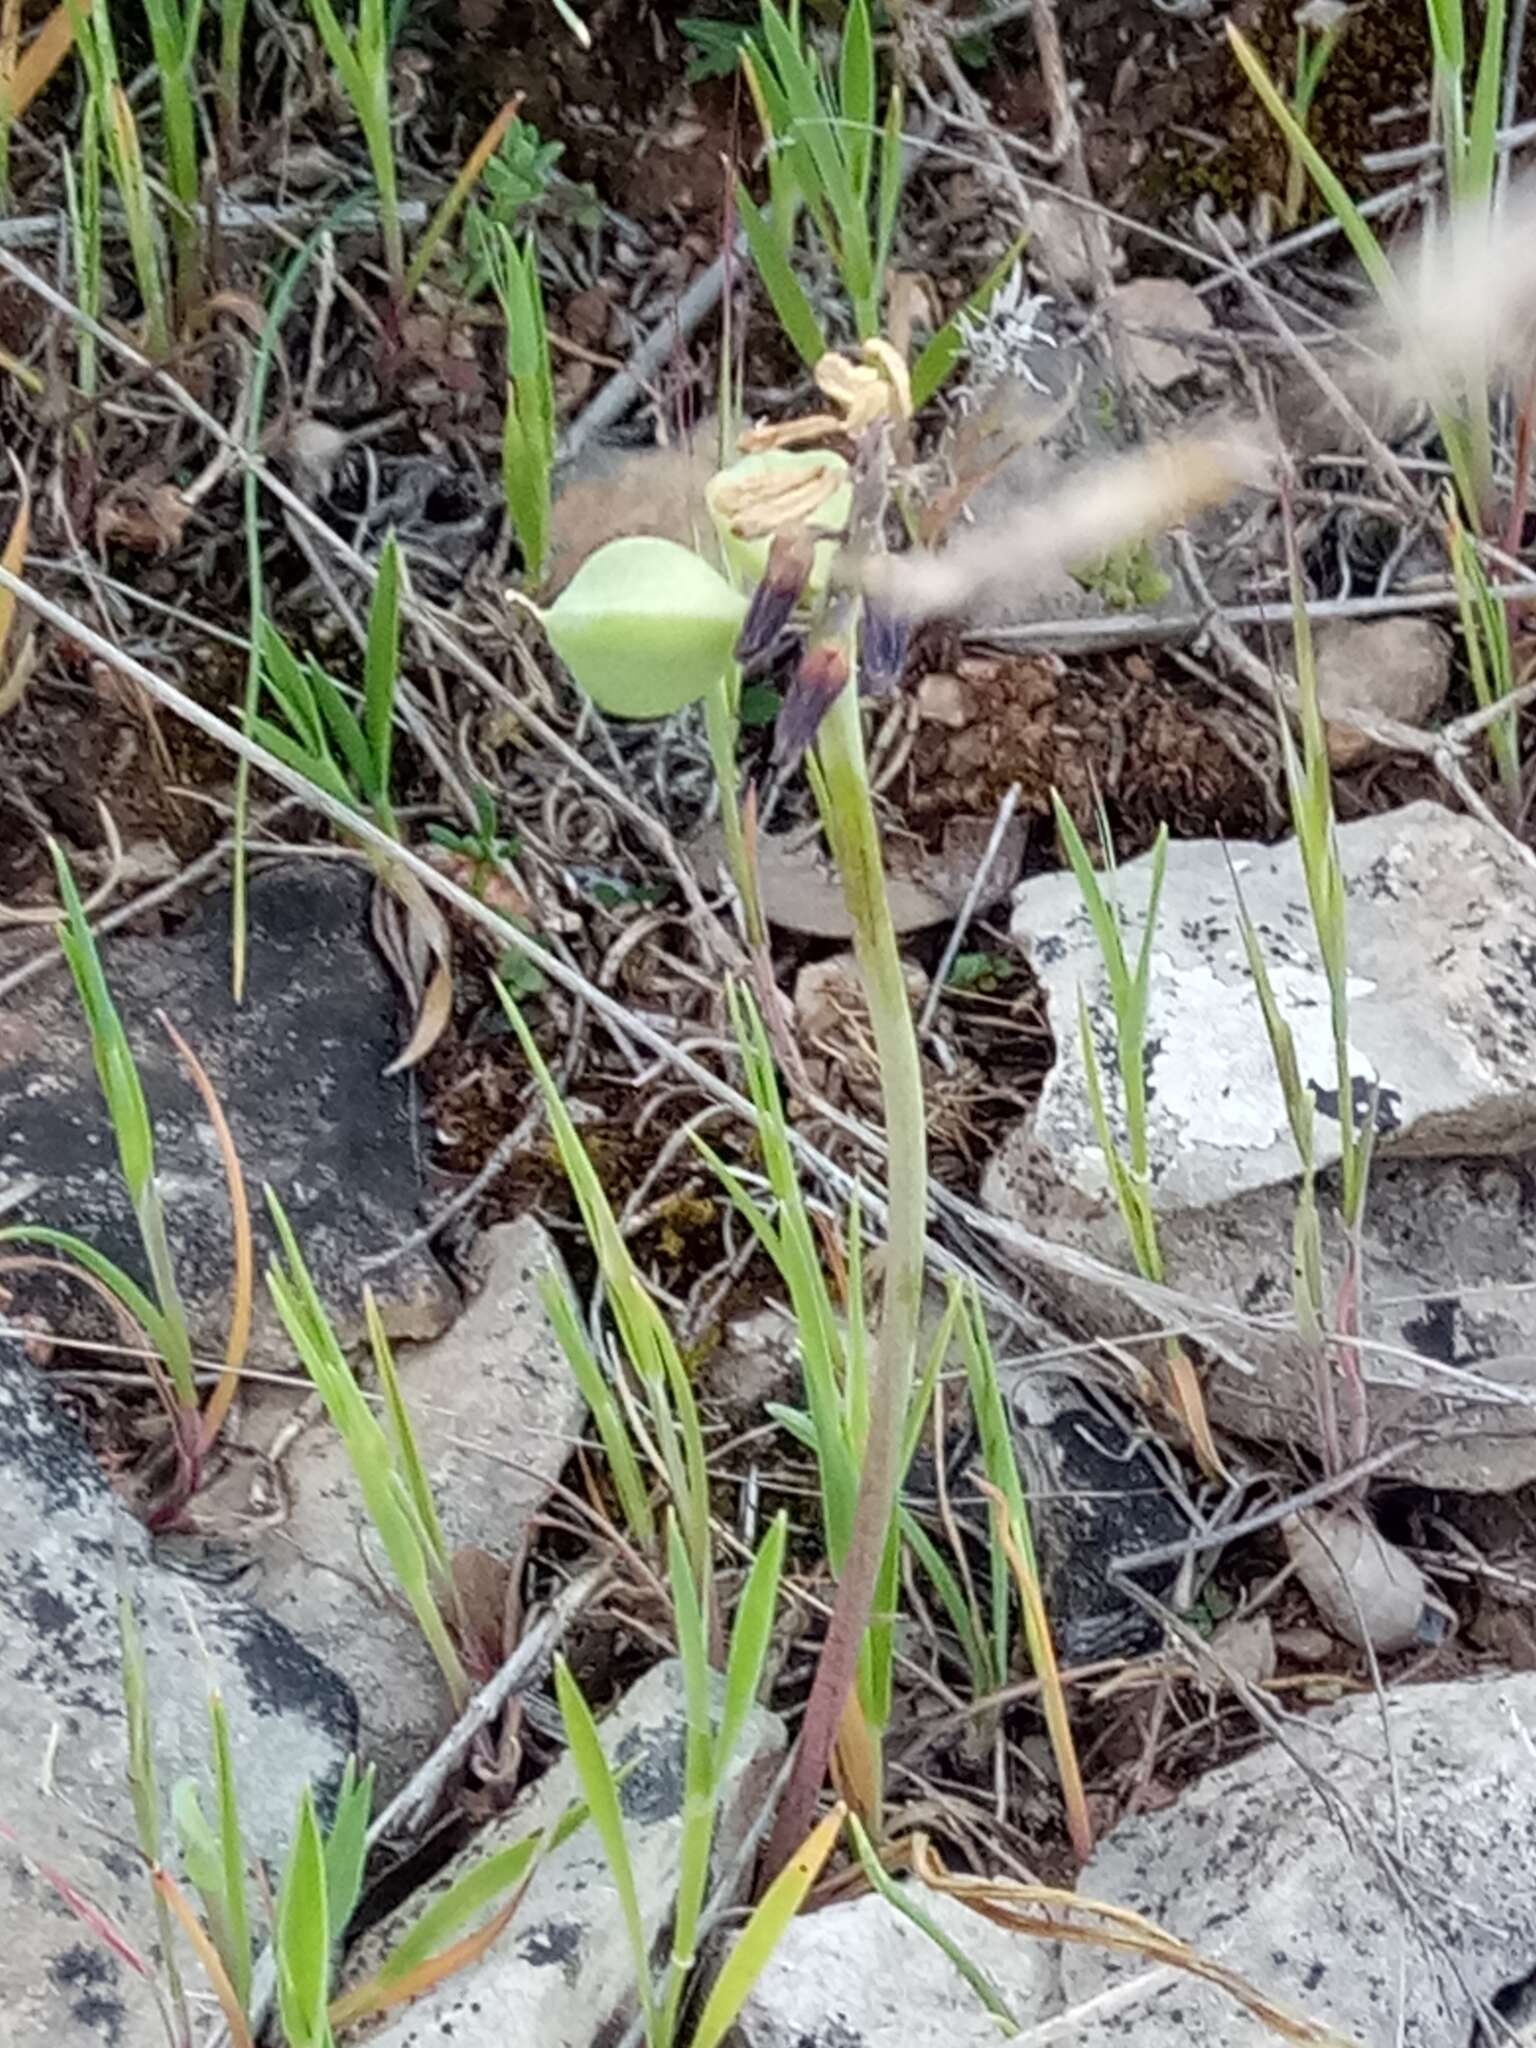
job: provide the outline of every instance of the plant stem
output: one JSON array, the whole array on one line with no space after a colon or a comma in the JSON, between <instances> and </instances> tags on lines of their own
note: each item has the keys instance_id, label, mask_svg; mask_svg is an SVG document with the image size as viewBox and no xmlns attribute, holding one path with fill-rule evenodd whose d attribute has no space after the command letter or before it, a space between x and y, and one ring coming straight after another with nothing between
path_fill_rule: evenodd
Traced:
<instances>
[{"instance_id":1,"label":"plant stem","mask_svg":"<svg viewBox=\"0 0 1536 2048\"><path fill-rule=\"evenodd\" d=\"M796 1756L765 1856L764 1875L770 1879L784 1867L807 1835L855 1677L900 1485L905 1427L914 1371L922 1297L927 1201L926 1128L918 1045L885 885L878 830L867 778L858 700L852 682L835 698L822 727L818 749L827 797L823 821L840 871L876 1047L889 1160L889 1205L883 1301L872 1361L870 1421L850 1541L798 1742Z\"/></svg>"},{"instance_id":2,"label":"plant stem","mask_svg":"<svg viewBox=\"0 0 1536 2048\"><path fill-rule=\"evenodd\" d=\"M721 823L731 875L741 896L748 947L756 954L767 942L754 866L748 855L737 785L736 751L738 730L739 675L733 671L724 673L704 698L707 737L720 803Z\"/></svg>"}]
</instances>

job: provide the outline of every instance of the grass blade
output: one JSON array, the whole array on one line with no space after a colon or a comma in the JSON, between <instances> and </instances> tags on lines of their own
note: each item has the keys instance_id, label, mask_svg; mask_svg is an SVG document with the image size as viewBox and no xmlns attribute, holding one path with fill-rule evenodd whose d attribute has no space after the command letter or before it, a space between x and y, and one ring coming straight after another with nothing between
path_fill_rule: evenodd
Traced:
<instances>
[{"instance_id":1,"label":"grass blade","mask_svg":"<svg viewBox=\"0 0 1536 2048\"><path fill-rule=\"evenodd\" d=\"M289 2048L332 2048L333 2037L327 2014L332 1931L327 1890L324 1846L311 1792L307 1785L302 1792L292 1846L280 1889L274 1938L279 2010Z\"/></svg>"},{"instance_id":2,"label":"grass blade","mask_svg":"<svg viewBox=\"0 0 1536 2048\"><path fill-rule=\"evenodd\" d=\"M773 1881L752 1914L716 1978L692 2038L691 2048L720 2048L772 1954L787 1927L801 1907L835 1846L848 1809L840 1802L815 1827Z\"/></svg>"},{"instance_id":3,"label":"grass blade","mask_svg":"<svg viewBox=\"0 0 1536 2048\"><path fill-rule=\"evenodd\" d=\"M556 1657L554 1671L556 1695L571 1754L593 1826L597 1831L618 1897L636 1973L637 1990L649 2040L654 2040L657 2014L650 1974L649 1947L626 1839L617 1786L588 1704L564 1659Z\"/></svg>"}]
</instances>

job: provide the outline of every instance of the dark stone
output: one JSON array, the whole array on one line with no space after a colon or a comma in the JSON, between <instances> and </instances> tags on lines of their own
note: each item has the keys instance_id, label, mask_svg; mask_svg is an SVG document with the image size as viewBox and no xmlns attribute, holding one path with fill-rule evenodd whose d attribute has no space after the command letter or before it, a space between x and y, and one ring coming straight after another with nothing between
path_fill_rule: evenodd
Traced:
<instances>
[{"instance_id":1,"label":"dark stone","mask_svg":"<svg viewBox=\"0 0 1536 2048\"><path fill-rule=\"evenodd\" d=\"M1191 1532L1150 1447L1134 1438L1107 1406L1089 1406L1082 1389L1059 1375L1022 1372L1011 1387L1016 1439L1046 1603L1061 1656L1068 1662L1085 1662L1116 1654L1134 1656L1157 1645L1161 1632L1158 1624L1115 1574L1114 1566L1140 1552L1178 1541ZM1160 1595L1172 1587L1177 1564L1143 1574L1137 1582L1150 1594Z\"/></svg>"},{"instance_id":2,"label":"dark stone","mask_svg":"<svg viewBox=\"0 0 1536 2048\"><path fill-rule=\"evenodd\" d=\"M210 1356L222 1353L229 1308L232 1238L222 1165L199 1098L155 1014L164 1010L205 1066L220 1096L242 1161L262 1271L273 1239L260 1190L269 1184L283 1202L319 1286L347 1344L361 1339L359 1263L418 1227L422 1190L412 1083L383 1072L399 1050L402 1023L393 983L369 936L369 879L361 870L336 863L293 863L259 874L251 882L248 991L238 1007L230 996L230 898L220 894L170 937L107 939L103 966L139 1067L152 1116L171 1247L197 1346ZM72 1231L144 1283L148 1278L75 988L62 969L0 1014L0 1206L7 1222L34 1222ZM449 1280L428 1254L420 1253L380 1269L373 1282L392 1335L427 1339L448 1326L457 1303ZM75 1330L95 1308L77 1287L18 1275L18 1306L32 1299ZM258 1283L252 1362L291 1367L292 1352ZM35 1178L40 1190L14 1208L4 1198Z\"/></svg>"}]
</instances>

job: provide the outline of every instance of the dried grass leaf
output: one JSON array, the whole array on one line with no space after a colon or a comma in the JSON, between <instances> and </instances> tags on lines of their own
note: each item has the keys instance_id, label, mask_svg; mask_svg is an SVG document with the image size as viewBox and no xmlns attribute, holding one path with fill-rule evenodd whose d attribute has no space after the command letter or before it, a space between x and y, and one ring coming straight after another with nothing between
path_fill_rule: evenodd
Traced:
<instances>
[{"instance_id":1,"label":"dried grass leaf","mask_svg":"<svg viewBox=\"0 0 1536 2048\"><path fill-rule=\"evenodd\" d=\"M46 18L6 78L0 79L0 121L14 121L20 118L32 101L54 76L73 46L74 34L71 4L64 0Z\"/></svg>"},{"instance_id":2,"label":"dried grass leaf","mask_svg":"<svg viewBox=\"0 0 1536 2048\"><path fill-rule=\"evenodd\" d=\"M7 652L18 609L18 600L9 589L0 589L0 718L15 709L24 695L32 669L29 640L20 640L8 660ZM30 490L25 472L13 455L11 461L16 474L20 498L17 511L4 547L0 552L0 563L11 576L21 577L30 535Z\"/></svg>"}]
</instances>

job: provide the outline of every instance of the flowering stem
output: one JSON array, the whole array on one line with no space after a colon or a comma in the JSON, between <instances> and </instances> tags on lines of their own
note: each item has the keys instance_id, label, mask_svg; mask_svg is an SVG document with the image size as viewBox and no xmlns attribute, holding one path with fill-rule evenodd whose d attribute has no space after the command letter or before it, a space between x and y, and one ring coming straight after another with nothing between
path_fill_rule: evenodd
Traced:
<instances>
[{"instance_id":1,"label":"flowering stem","mask_svg":"<svg viewBox=\"0 0 1536 2048\"><path fill-rule=\"evenodd\" d=\"M856 1676L859 1654L868 1628L901 1477L903 1439L913 1380L923 1285L927 1195L925 1115L917 1040L885 885L878 829L869 787L856 689L849 683L834 699L820 729L818 751L825 790L823 823L839 869L877 1051L888 1152L889 1203L884 1291L873 1357L869 1425L850 1541L798 1742L795 1760L765 1855L764 1880L781 1870L807 1834Z\"/></svg>"}]
</instances>

